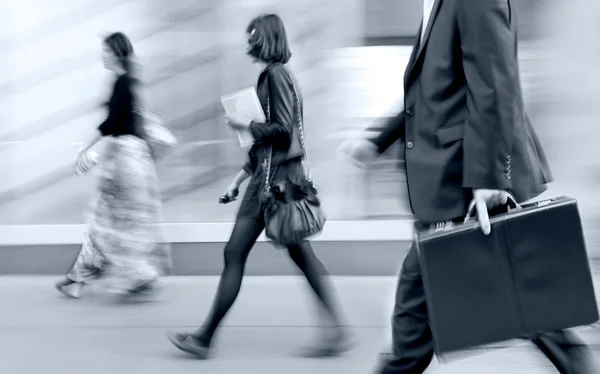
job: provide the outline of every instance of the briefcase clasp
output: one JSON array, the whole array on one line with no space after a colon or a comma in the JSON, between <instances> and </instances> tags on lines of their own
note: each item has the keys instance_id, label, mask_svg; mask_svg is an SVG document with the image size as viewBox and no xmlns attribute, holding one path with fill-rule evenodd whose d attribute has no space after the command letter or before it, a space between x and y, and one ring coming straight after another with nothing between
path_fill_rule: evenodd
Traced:
<instances>
[{"instance_id":1,"label":"briefcase clasp","mask_svg":"<svg viewBox=\"0 0 600 374\"><path fill-rule=\"evenodd\" d=\"M542 207L548 205L557 199L555 198L550 198L552 199L548 199L536 202L535 205L537 207Z\"/></svg>"},{"instance_id":2,"label":"briefcase clasp","mask_svg":"<svg viewBox=\"0 0 600 374\"><path fill-rule=\"evenodd\" d=\"M430 233L443 231L450 230L454 227L454 222L450 221L445 221L437 222L433 224L430 225L429 233L430 231Z\"/></svg>"}]
</instances>

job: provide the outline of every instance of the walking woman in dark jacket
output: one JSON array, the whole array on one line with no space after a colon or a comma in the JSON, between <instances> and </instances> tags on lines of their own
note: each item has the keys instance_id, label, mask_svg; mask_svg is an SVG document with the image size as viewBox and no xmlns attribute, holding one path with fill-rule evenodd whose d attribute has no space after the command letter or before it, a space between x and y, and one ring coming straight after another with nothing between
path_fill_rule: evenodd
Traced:
<instances>
[{"instance_id":1,"label":"walking woman in dark jacket","mask_svg":"<svg viewBox=\"0 0 600 374\"><path fill-rule=\"evenodd\" d=\"M293 130L298 124L296 118L298 110L302 116L302 99L295 94L293 77L285 65L291 57L283 22L276 14L261 15L250 22L247 29L248 45L248 55L265 68L258 78L257 94L267 117L267 123L245 122L241 119L227 118L228 125L235 130L250 129L255 141L249 153L249 159L227 190L226 198L234 199L242 182L251 177L250 181L240 207L232 234L224 250L225 264L212 310L204 326L194 333L183 333L169 332L168 337L177 348L202 358L206 358L212 343L213 336L219 324L237 298L241 285L247 258L257 239L265 227L264 215L265 199L265 175L268 171L274 184L291 176L305 178L302 160L303 154L298 132ZM327 281L325 269L314 253L310 244L307 240L299 245L287 248L289 255L304 275L329 316L331 326L323 330L323 337L304 352L308 356L334 356L348 349L348 339L333 302L332 292ZM267 159L271 148L272 154L270 164Z\"/></svg>"}]
</instances>

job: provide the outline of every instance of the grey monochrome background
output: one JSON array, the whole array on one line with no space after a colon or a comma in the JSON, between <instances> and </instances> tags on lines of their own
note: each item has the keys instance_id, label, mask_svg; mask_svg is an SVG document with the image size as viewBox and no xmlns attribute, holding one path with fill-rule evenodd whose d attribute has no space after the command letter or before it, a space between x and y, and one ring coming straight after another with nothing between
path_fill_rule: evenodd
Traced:
<instances>
[{"instance_id":1,"label":"grey monochrome background","mask_svg":"<svg viewBox=\"0 0 600 374\"><path fill-rule=\"evenodd\" d=\"M101 34L120 29L131 36L143 67L146 107L161 114L182 144L158 166L162 184L166 222L219 222L232 220L237 206L220 206L214 203L244 161L245 151L239 148L235 135L225 126L219 96L254 85L258 70L245 56L244 28L249 20L258 13L272 11L281 14L289 31L293 55L291 64L304 91L308 145L315 176L331 220L398 218L410 215L394 149L364 173L336 159L335 149L347 137L395 109L402 99L402 75L421 16L421 2L410 0L249 1L239 0L51 0L4 1L0 31L0 160L0 224L70 224L82 222L82 209L89 195L91 178L76 178L70 170L75 155L84 138L101 120L104 112L100 105L109 93L109 82L99 59ZM528 108L551 160L556 180L549 194L568 194L580 199L592 248L597 240L593 229L598 222L598 159L595 132L600 98L597 65L599 58L597 15L599 5L590 1L517 0L521 38L521 67Z\"/></svg>"}]
</instances>

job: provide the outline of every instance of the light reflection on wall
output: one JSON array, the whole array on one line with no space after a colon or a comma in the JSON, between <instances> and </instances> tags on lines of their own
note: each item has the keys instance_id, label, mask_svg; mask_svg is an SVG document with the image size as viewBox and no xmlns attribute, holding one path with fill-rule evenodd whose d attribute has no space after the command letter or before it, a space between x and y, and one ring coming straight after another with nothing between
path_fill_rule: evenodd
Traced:
<instances>
[{"instance_id":1,"label":"light reflection on wall","mask_svg":"<svg viewBox=\"0 0 600 374\"><path fill-rule=\"evenodd\" d=\"M544 77L543 107L537 120L539 131L543 137L553 169L556 181L551 188L552 195L565 194L578 198L589 249L594 256L600 255L600 200L597 195L600 185L600 148L597 141L597 130L600 119L600 78L600 26L597 21L600 17L600 3L583 0L566 1L550 0L539 14L542 37L537 41L539 48L543 49L546 58L540 62L539 68Z\"/></svg>"}]
</instances>

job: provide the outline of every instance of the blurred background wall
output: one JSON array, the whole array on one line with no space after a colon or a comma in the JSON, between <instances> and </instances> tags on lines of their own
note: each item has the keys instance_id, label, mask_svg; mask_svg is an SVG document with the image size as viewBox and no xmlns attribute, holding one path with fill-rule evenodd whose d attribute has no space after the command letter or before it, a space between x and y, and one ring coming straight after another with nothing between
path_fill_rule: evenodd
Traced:
<instances>
[{"instance_id":1,"label":"blurred background wall","mask_svg":"<svg viewBox=\"0 0 600 374\"><path fill-rule=\"evenodd\" d=\"M543 140L554 170L555 182L551 187L555 194L567 194L578 198L589 249L594 256L600 256L600 200L598 194L600 183L600 148L598 144L598 122L600 118L600 40L600 3L583 0L565 2L558 0L551 0L544 3L537 15L541 26L541 31L536 42L538 53L541 57L537 68L543 79L543 94L537 99L541 104L537 121L538 131L544 136Z\"/></svg>"},{"instance_id":2,"label":"blurred background wall","mask_svg":"<svg viewBox=\"0 0 600 374\"><path fill-rule=\"evenodd\" d=\"M28 0L5 2L9 22L2 25L3 74L0 81L2 125L0 129L0 167L4 182L0 186L0 224L57 224L81 222L82 210L90 191L91 178L75 178L71 166L78 149L106 115L100 105L108 99L112 82L100 61L101 37L108 32L120 30L131 36L143 67L145 106L160 113L181 142L180 146L158 166L165 200L165 219L169 222L198 222L232 220L236 206L219 206L216 201L244 161L246 152L240 149L235 136L225 125L219 100L220 96L255 84L259 71L245 56L245 28L252 17L266 11L276 11L286 20L294 55L291 66L296 72L306 98L307 131L316 175L328 173L319 166L319 159L327 159L319 150L324 148L328 132L335 131L329 108L330 91L335 84L329 72L327 51L359 44L363 28L363 9L360 1L338 0L321 3L314 0L280 2L216 0L117 0ZM324 195L340 193L345 182L341 179L322 182ZM343 218L345 211L331 208L332 218Z\"/></svg>"},{"instance_id":3,"label":"blurred background wall","mask_svg":"<svg viewBox=\"0 0 600 374\"><path fill-rule=\"evenodd\" d=\"M100 63L101 37L108 32L122 30L131 37L143 68L145 106L161 114L180 141L180 146L159 165L167 222L216 222L233 220L236 206L221 206L215 202L245 159L245 150L240 149L234 134L225 127L219 96L254 85L260 69L246 59L244 29L252 17L263 12L278 12L286 22L293 53L291 64L304 91L307 138L313 172L331 220L411 217L405 195L398 145L364 172L337 160L335 150L341 142L380 118L394 112L402 101L402 76L421 17L421 0L279 0L2 0L0 31L0 176L0 224L79 224L93 179L74 177L71 166L79 148L105 116L100 104L107 100L112 80ZM596 197L598 148L594 131L598 113L599 84L598 4L584 0L512 0L518 11L521 42L520 61L527 105L553 166L556 182L547 194L569 194L580 199L591 246L600 241L595 232L600 204Z\"/></svg>"}]
</instances>

